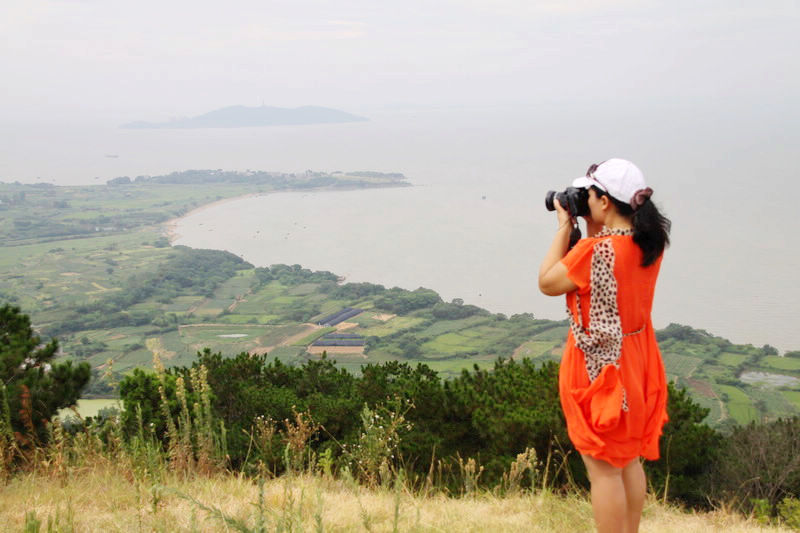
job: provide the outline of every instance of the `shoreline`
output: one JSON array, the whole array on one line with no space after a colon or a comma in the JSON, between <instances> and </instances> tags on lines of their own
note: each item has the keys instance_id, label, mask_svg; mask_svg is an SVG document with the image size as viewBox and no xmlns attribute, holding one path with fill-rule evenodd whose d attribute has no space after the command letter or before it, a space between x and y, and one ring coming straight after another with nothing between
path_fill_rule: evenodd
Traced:
<instances>
[{"instance_id":1,"label":"shoreline","mask_svg":"<svg viewBox=\"0 0 800 533\"><path fill-rule=\"evenodd\" d=\"M416 185L406 182L369 187L324 187L312 189L289 188L283 190L253 193L249 193L213 201L196 207L184 214L161 223L162 230L162 234L168 239L170 246L174 246L174 241L182 236L177 230L177 226L180 221L185 218L202 212L209 209L232 202L250 198L260 197L278 193L341 192L377 189L386 189L415 187Z\"/></svg>"},{"instance_id":2,"label":"shoreline","mask_svg":"<svg viewBox=\"0 0 800 533\"><path fill-rule=\"evenodd\" d=\"M177 225L182 219L202 212L217 206L239 200L267 195L268 193L248 193L246 194L218 200L199 206L180 216L168 220L162 223L162 232L169 242L170 246L173 246L174 241L182 236L177 231Z\"/></svg>"}]
</instances>

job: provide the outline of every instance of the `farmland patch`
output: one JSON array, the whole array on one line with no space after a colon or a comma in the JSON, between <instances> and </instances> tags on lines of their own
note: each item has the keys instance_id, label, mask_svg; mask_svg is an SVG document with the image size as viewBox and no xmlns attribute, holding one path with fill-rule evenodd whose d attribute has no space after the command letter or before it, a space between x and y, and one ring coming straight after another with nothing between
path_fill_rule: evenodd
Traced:
<instances>
[{"instance_id":1,"label":"farmland patch","mask_svg":"<svg viewBox=\"0 0 800 533\"><path fill-rule=\"evenodd\" d=\"M667 352L663 354L663 359L666 373L670 376L675 377L686 377L691 376L698 366L703 361L700 358Z\"/></svg>"},{"instance_id":2,"label":"farmland patch","mask_svg":"<svg viewBox=\"0 0 800 533\"><path fill-rule=\"evenodd\" d=\"M751 358L746 354L723 352L717 358L718 362L727 366L737 367L743 362Z\"/></svg>"},{"instance_id":3,"label":"farmland patch","mask_svg":"<svg viewBox=\"0 0 800 533\"><path fill-rule=\"evenodd\" d=\"M555 347L556 343L555 341L549 341L533 340L524 343L517 348L511 357L515 359L528 358L537 358L543 356L550 355L551 350Z\"/></svg>"},{"instance_id":4,"label":"farmland patch","mask_svg":"<svg viewBox=\"0 0 800 533\"><path fill-rule=\"evenodd\" d=\"M761 360L762 366L765 366L781 370L794 371L800 372L800 358L796 358L775 356L766 356Z\"/></svg>"},{"instance_id":5,"label":"farmland patch","mask_svg":"<svg viewBox=\"0 0 800 533\"><path fill-rule=\"evenodd\" d=\"M740 424L746 424L752 421L758 420L759 414L748 395L739 388L727 385L716 385L719 391L726 395L728 400L726 403L730 416Z\"/></svg>"}]
</instances>

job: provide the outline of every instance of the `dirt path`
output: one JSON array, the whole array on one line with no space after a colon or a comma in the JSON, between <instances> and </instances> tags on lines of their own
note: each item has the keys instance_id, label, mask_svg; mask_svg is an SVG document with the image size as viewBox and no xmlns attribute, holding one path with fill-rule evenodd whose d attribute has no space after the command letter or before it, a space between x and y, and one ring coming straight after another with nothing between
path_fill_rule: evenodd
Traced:
<instances>
[{"instance_id":1,"label":"dirt path","mask_svg":"<svg viewBox=\"0 0 800 533\"><path fill-rule=\"evenodd\" d=\"M228 308L228 312L233 312L236 307L239 303L246 302L246 296L250 294L252 291L252 289L248 289L244 294L236 296L233 302Z\"/></svg>"}]
</instances>

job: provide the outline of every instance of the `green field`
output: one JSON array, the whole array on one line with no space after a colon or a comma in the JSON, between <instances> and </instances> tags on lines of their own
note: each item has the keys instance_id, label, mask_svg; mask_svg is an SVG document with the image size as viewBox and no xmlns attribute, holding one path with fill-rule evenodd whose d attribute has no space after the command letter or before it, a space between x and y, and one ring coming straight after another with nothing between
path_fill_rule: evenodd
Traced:
<instances>
[{"instance_id":1,"label":"green field","mask_svg":"<svg viewBox=\"0 0 800 533\"><path fill-rule=\"evenodd\" d=\"M434 337L451 332L463 330L468 330L486 323L491 319L481 316L475 316L457 320L444 320L435 322L419 333L421 337Z\"/></svg>"},{"instance_id":2,"label":"green field","mask_svg":"<svg viewBox=\"0 0 800 533\"><path fill-rule=\"evenodd\" d=\"M771 419L790 417L796 412L796 404L785 397L781 391L773 389L757 387L753 387L749 390L749 394L756 408L760 405L761 407L760 413L765 416Z\"/></svg>"},{"instance_id":3,"label":"green field","mask_svg":"<svg viewBox=\"0 0 800 533\"><path fill-rule=\"evenodd\" d=\"M397 316L385 322L380 321L375 325L357 330L358 333L365 336L384 336L392 334L402 330L414 327L424 322L424 319L417 317L407 317Z\"/></svg>"},{"instance_id":4,"label":"green field","mask_svg":"<svg viewBox=\"0 0 800 533\"><path fill-rule=\"evenodd\" d=\"M327 327L325 328L321 328L317 330L303 338L293 343L293 346L306 347L308 346L324 335L333 332L337 329L333 327Z\"/></svg>"},{"instance_id":5,"label":"green field","mask_svg":"<svg viewBox=\"0 0 800 533\"><path fill-rule=\"evenodd\" d=\"M715 387L729 398L726 404L729 414L734 420L740 424L745 424L754 421L759 420L760 416L751 399L744 391L739 388L727 385L718 385Z\"/></svg>"},{"instance_id":6,"label":"green field","mask_svg":"<svg viewBox=\"0 0 800 533\"><path fill-rule=\"evenodd\" d=\"M121 410L122 407L119 400L115 399L80 399L77 403L75 409L81 417L95 417L100 410L107 408L116 408ZM64 419L70 416L75 416L75 412L69 408L59 410L58 414L59 418Z\"/></svg>"},{"instance_id":7,"label":"green field","mask_svg":"<svg viewBox=\"0 0 800 533\"><path fill-rule=\"evenodd\" d=\"M533 340L524 343L520 346L516 354L517 358L537 358L545 356L550 356L552 351L559 343L552 341Z\"/></svg>"},{"instance_id":8,"label":"green field","mask_svg":"<svg viewBox=\"0 0 800 533\"><path fill-rule=\"evenodd\" d=\"M795 408L795 414L799 408L800 410L800 390L782 390L778 392Z\"/></svg>"},{"instance_id":9,"label":"green field","mask_svg":"<svg viewBox=\"0 0 800 533\"><path fill-rule=\"evenodd\" d=\"M544 341L556 341L560 343L564 342L567 336L569 328L568 326L557 326L549 328L542 332L534 335L533 338Z\"/></svg>"},{"instance_id":10,"label":"green field","mask_svg":"<svg viewBox=\"0 0 800 533\"><path fill-rule=\"evenodd\" d=\"M727 416L723 411L719 401L714 398L708 398L701 394L693 394L694 401L703 407L709 409L709 414L706 418L707 422L712 425L715 425L723 421Z\"/></svg>"},{"instance_id":11,"label":"green field","mask_svg":"<svg viewBox=\"0 0 800 533\"><path fill-rule=\"evenodd\" d=\"M491 340L483 336L476 330L468 329L453 333L446 333L438 336L432 340L422 344L422 350L426 357L433 358L437 358L451 355L477 353L483 350L487 347Z\"/></svg>"},{"instance_id":12,"label":"green field","mask_svg":"<svg viewBox=\"0 0 800 533\"><path fill-rule=\"evenodd\" d=\"M746 354L723 352L718 356L718 360L721 364L732 367L737 367L745 361L749 359Z\"/></svg>"},{"instance_id":13,"label":"green field","mask_svg":"<svg viewBox=\"0 0 800 533\"><path fill-rule=\"evenodd\" d=\"M702 363L702 359L696 357L667 352L662 354L666 372L668 376L674 378L691 376L698 366Z\"/></svg>"},{"instance_id":14,"label":"green field","mask_svg":"<svg viewBox=\"0 0 800 533\"><path fill-rule=\"evenodd\" d=\"M800 372L800 359L787 357L773 356L767 356L762 359L762 366L779 370Z\"/></svg>"}]
</instances>

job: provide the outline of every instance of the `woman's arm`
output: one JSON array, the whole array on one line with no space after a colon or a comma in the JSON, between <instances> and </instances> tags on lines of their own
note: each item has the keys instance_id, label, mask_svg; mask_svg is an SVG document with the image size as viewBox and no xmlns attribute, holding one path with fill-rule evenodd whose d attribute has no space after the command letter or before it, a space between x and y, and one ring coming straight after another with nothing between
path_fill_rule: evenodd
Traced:
<instances>
[{"instance_id":1,"label":"woman's arm","mask_svg":"<svg viewBox=\"0 0 800 533\"><path fill-rule=\"evenodd\" d=\"M572 230L572 220L567 211L561 207L560 203L555 198L554 203L557 213L559 225L552 243L540 267L538 280L540 291L546 295L555 296L576 290L578 286L567 277L567 269L560 261L568 251L569 237Z\"/></svg>"}]
</instances>

